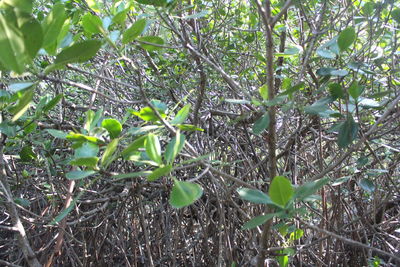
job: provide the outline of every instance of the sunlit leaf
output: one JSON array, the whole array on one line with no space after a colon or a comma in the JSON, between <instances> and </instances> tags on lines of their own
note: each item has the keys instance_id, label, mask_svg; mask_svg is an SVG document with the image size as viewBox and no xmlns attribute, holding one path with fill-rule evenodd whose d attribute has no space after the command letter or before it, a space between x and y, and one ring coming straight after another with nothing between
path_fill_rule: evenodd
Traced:
<instances>
[{"instance_id":1,"label":"sunlit leaf","mask_svg":"<svg viewBox=\"0 0 400 267\"><path fill-rule=\"evenodd\" d=\"M189 182L179 181L176 179L174 179L174 185L171 192L169 202L172 206L176 208L180 208L185 207L190 205L200 198L203 192L202 188L198 184Z\"/></svg>"},{"instance_id":2,"label":"sunlit leaf","mask_svg":"<svg viewBox=\"0 0 400 267\"><path fill-rule=\"evenodd\" d=\"M271 183L269 190L269 195L272 201L278 205L282 206L283 207L288 203L294 194L294 190L290 180L285 177L281 176L277 176L275 177L274 177Z\"/></svg>"},{"instance_id":3,"label":"sunlit leaf","mask_svg":"<svg viewBox=\"0 0 400 267\"><path fill-rule=\"evenodd\" d=\"M118 120L114 119L106 119L102 121L102 127L106 129L109 133L111 139L117 138L120 134L122 130L122 126L120 122Z\"/></svg>"}]
</instances>

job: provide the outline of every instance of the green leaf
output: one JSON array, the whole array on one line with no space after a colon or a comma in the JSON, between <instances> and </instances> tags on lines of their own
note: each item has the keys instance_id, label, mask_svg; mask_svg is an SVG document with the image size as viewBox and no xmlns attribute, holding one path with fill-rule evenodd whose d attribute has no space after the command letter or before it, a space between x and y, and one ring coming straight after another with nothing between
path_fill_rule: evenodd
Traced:
<instances>
[{"instance_id":1,"label":"green leaf","mask_svg":"<svg viewBox=\"0 0 400 267\"><path fill-rule=\"evenodd\" d=\"M78 158L74 159L71 161L70 162L71 165L78 166L95 167L96 167L97 163L99 160L99 158L97 157L81 157L83 158Z\"/></svg>"},{"instance_id":2,"label":"green leaf","mask_svg":"<svg viewBox=\"0 0 400 267\"><path fill-rule=\"evenodd\" d=\"M66 136L67 140L68 140L80 142L84 142L88 141L93 143L97 143L101 142L97 137L91 136L86 135L78 133L71 132Z\"/></svg>"},{"instance_id":3,"label":"green leaf","mask_svg":"<svg viewBox=\"0 0 400 267\"><path fill-rule=\"evenodd\" d=\"M53 129L47 129L46 131L51 135L56 138L63 139L67 139L68 134L62 131Z\"/></svg>"},{"instance_id":4,"label":"green leaf","mask_svg":"<svg viewBox=\"0 0 400 267\"><path fill-rule=\"evenodd\" d=\"M146 19L139 19L129 28L123 33L122 43L125 44L126 44L133 41L140 35L144 32L148 23Z\"/></svg>"},{"instance_id":5,"label":"green leaf","mask_svg":"<svg viewBox=\"0 0 400 267\"><path fill-rule=\"evenodd\" d=\"M194 125L186 124L180 124L176 126L182 131L203 131L205 130Z\"/></svg>"},{"instance_id":6,"label":"green leaf","mask_svg":"<svg viewBox=\"0 0 400 267\"><path fill-rule=\"evenodd\" d=\"M333 99L330 97L326 97L321 99L320 99L313 103L312 105L304 107L304 111L309 114L322 116L322 115L330 109L327 105L328 104L333 102Z\"/></svg>"},{"instance_id":7,"label":"green leaf","mask_svg":"<svg viewBox=\"0 0 400 267\"><path fill-rule=\"evenodd\" d=\"M137 116L143 120L146 121L154 122L159 120L159 119L154 112L150 107L145 107L138 111L140 112L131 110L130 113L136 116ZM166 117L165 113L161 110L158 110L161 116L161 117L165 118Z\"/></svg>"},{"instance_id":8,"label":"green leaf","mask_svg":"<svg viewBox=\"0 0 400 267\"><path fill-rule=\"evenodd\" d=\"M329 90L331 95L333 99L337 99L338 98L344 99L344 93L343 89L341 85L337 83L330 83L329 86Z\"/></svg>"},{"instance_id":9,"label":"green leaf","mask_svg":"<svg viewBox=\"0 0 400 267\"><path fill-rule=\"evenodd\" d=\"M179 154L183 147L185 143L185 135L181 134L179 130L178 130L175 137L168 143L164 156L165 160L166 160L167 164L172 164L178 154Z\"/></svg>"},{"instance_id":10,"label":"green leaf","mask_svg":"<svg viewBox=\"0 0 400 267\"><path fill-rule=\"evenodd\" d=\"M100 48L102 43L98 40L89 40L83 41L75 44L65 49L58 54L55 59L54 63L58 65L64 65L70 63L81 63L86 61L90 59L95 56L97 52Z\"/></svg>"},{"instance_id":11,"label":"green leaf","mask_svg":"<svg viewBox=\"0 0 400 267\"><path fill-rule=\"evenodd\" d=\"M176 179L174 179L174 185L171 192L169 202L174 208L181 208L190 205L200 198L203 192L202 188L198 184L189 182L179 181Z\"/></svg>"},{"instance_id":12,"label":"green leaf","mask_svg":"<svg viewBox=\"0 0 400 267\"><path fill-rule=\"evenodd\" d=\"M293 241L298 240L304 235L304 231L301 229L296 229L295 231L290 234L290 240Z\"/></svg>"},{"instance_id":13,"label":"green leaf","mask_svg":"<svg viewBox=\"0 0 400 267\"><path fill-rule=\"evenodd\" d=\"M18 18L20 26L21 32L23 33L26 52L27 59L26 63L30 64L42 46L43 42L43 33L42 28L38 21L29 14L19 14L20 17Z\"/></svg>"},{"instance_id":14,"label":"green leaf","mask_svg":"<svg viewBox=\"0 0 400 267\"><path fill-rule=\"evenodd\" d=\"M103 28L101 19L97 16L90 13L86 13L82 18L82 25L85 31L90 34L98 34L103 32L104 30Z\"/></svg>"},{"instance_id":15,"label":"green leaf","mask_svg":"<svg viewBox=\"0 0 400 267\"><path fill-rule=\"evenodd\" d=\"M270 118L268 112L265 112L263 116L258 119L254 124L252 128L252 130L255 135L259 135L260 134L268 127L270 122Z\"/></svg>"},{"instance_id":16,"label":"green leaf","mask_svg":"<svg viewBox=\"0 0 400 267\"><path fill-rule=\"evenodd\" d=\"M14 83L9 85L9 91L15 93L29 88L34 86L36 84L32 82L23 82L21 83Z\"/></svg>"},{"instance_id":17,"label":"green leaf","mask_svg":"<svg viewBox=\"0 0 400 267\"><path fill-rule=\"evenodd\" d=\"M359 182L359 186L364 190L370 193L373 193L375 190L375 186L373 182L370 179L364 178Z\"/></svg>"},{"instance_id":18,"label":"green leaf","mask_svg":"<svg viewBox=\"0 0 400 267\"><path fill-rule=\"evenodd\" d=\"M360 98L359 103L359 105L363 107L364 108L379 108L381 106L380 103L372 99L366 98Z\"/></svg>"},{"instance_id":19,"label":"green leaf","mask_svg":"<svg viewBox=\"0 0 400 267\"><path fill-rule=\"evenodd\" d=\"M127 159L133 152L137 152L139 149L140 148L144 148L145 146L145 141L147 137L148 136L143 136L138 138L122 151L121 154L124 158L125 159Z\"/></svg>"},{"instance_id":20,"label":"green leaf","mask_svg":"<svg viewBox=\"0 0 400 267\"><path fill-rule=\"evenodd\" d=\"M163 164L162 163L161 152L161 148L159 140L157 136L151 133L150 132L147 136L145 143L146 153L150 159L157 163L159 165Z\"/></svg>"},{"instance_id":21,"label":"green leaf","mask_svg":"<svg viewBox=\"0 0 400 267\"><path fill-rule=\"evenodd\" d=\"M112 157L117 148L119 141L119 139L117 138L115 139L114 139L107 145L106 149L103 154L101 161L101 166L108 166L113 160L113 158Z\"/></svg>"},{"instance_id":22,"label":"green leaf","mask_svg":"<svg viewBox=\"0 0 400 267\"><path fill-rule=\"evenodd\" d=\"M46 51L51 54L54 54L55 52L57 40L67 16L66 17L64 6L61 4L55 4L50 12L45 19L42 24L43 32L43 46Z\"/></svg>"},{"instance_id":23,"label":"green leaf","mask_svg":"<svg viewBox=\"0 0 400 267\"><path fill-rule=\"evenodd\" d=\"M353 43L356 39L356 33L354 27L348 27L339 34L338 41L338 45L340 50L343 51L347 50Z\"/></svg>"},{"instance_id":24,"label":"green leaf","mask_svg":"<svg viewBox=\"0 0 400 267\"><path fill-rule=\"evenodd\" d=\"M204 17L212 12L208 10L203 10L199 12L191 15L186 16L182 19L196 19Z\"/></svg>"},{"instance_id":25,"label":"green leaf","mask_svg":"<svg viewBox=\"0 0 400 267\"><path fill-rule=\"evenodd\" d=\"M351 114L348 114L346 121L340 123L338 130L339 133L337 142L339 146L339 147L344 148L351 144L356 137L357 137L358 129L358 125L354 120Z\"/></svg>"},{"instance_id":26,"label":"green leaf","mask_svg":"<svg viewBox=\"0 0 400 267\"><path fill-rule=\"evenodd\" d=\"M174 118L170 123L173 124L182 124L187 118L189 114L191 106L191 104L187 104L178 112Z\"/></svg>"},{"instance_id":27,"label":"green leaf","mask_svg":"<svg viewBox=\"0 0 400 267\"><path fill-rule=\"evenodd\" d=\"M400 24L400 9L398 8L397 8L393 10L392 11L391 15L394 20L399 24Z\"/></svg>"},{"instance_id":28,"label":"green leaf","mask_svg":"<svg viewBox=\"0 0 400 267\"><path fill-rule=\"evenodd\" d=\"M66 174L66 178L70 180L79 180L85 178L94 174L96 174L96 172L94 171L86 171L74 170L76 171L71 171Z\"/></svg>"},{"instance_id":29,"label":"green leaf","mask_svg":"<svg viewBox=\"0 0 400 267\"><path fill-rule=\"evenodd\" d=\"M245 223L241 229L244 230L252 229L267 222L269 220L273 218L273 217L277 215L275 213L271 213L269 214L263 215L252 218L251 220Z\"/></svg>"},{"instance_id":30,"label":"green leaf","mask_svg":"<svg viewBox=\"0 0 400 267\"><path fill-rule=\"evenodd\" d=\"M142 171L140 172L135 172L123 174L120 174L112 176L113 179L119 180L123 179L134 178L138 177L147 176L153 172L149 171Z\"/></svg>"},{"instance_id":31,"label":"green leaf","mask_svg":"<svg viewBox=\"0 0 400 267\"><path fill-rule=\"evenodd\" d=\"M256 204L275 204L270 198L268 195L259 190L250 189L246 188L239 188L237 191L240 197L245 200L249 201Z\"/></svg>"},{"instance_id":32,"label":"green leaf","mask_svg":"<svg viewBox=\"0 0 400 267\"><path fill-rule=\"evenodd\" d=\"M31 0L2 0L2 2L0 4L0 8L5 8L10 7L17 8L24 12L29 13L33 12L32 11L33 1Z\"/></svg>"},{"instance_id":33,"label":"green leaf","mask_svg":"<svg viewBox=\"0 0 400 267\"><path fill-rule=\"evenodd\" d=\"M328 59L334 59L336 58L336 54L333 52L327 49L319 48L316 51L316 52L320 57Z\"/></svg>"},{"instance_id":34,"label":"green leaf","mask_svg":"<svg viewBox=\"0 0 400 267\"><path fill-rule=\"evenodd\" d=\"M316 192L329 182L329 179L327 178L323 178L318 180L312 181L302 185L295 189L295 193L294 197L300 200L303 200Z\"/></svg>"},{"instance_id":35,"label":"green leaf","mask_svg":"<svg viewBox=\"0 0 400 267\"><path fill-rule=\"evenodd\" d=\"M359 85L357 81L353 81L348 89L348 91L352 98L357 101L358 97L361 95L363 88L363 87Z\"/></svg>"},{"instance_id":36,"label":"green leaf","mask_svg":"<svg viewBox=\"0 0 400 267\"><path fill-rule=\"evenodd\" d=\"M158 7L164 7L168 5L170 3L174 1L175 0L134 0L137 2L142 4L155 6Z\"/></svg>"},{"instance_id":37,"label":"green leaf","mask_svg":"<svg viewBox=\"0 0 400 267\"><path fill-rule=\"evenodd\" d=\"M19 154L21 161L25 162L29 162L35 160L37 157L33 150L32 146L24 146L20 152Z\"/></svg>"},{"instance_id":38,"label":"green leaf","mask_svg":"<svg viewBox=\"0 0 400 267\"><path fill-rule=\"evenodd\" d=\"M271 183L269 190L269 195L272 201L279 205L283 207L289 202L294 194L294 190L290 180L285 177L281 176L278 176L274 177Z\"/></svg>"},{"instance_id":39,"label":"green leaf","mask_svg":"<svg viewBox=\"0 0 400 267\"><path fill-rule=\"evenodd\" d=\"M150 52L153 51L160 50L163 48L159 46L165 45L164 44L164 40L161 38L157 36L146 36L136 39L140 42L140 46L144 49Z\"/></svg>"},{"instance_id":40,"label":"green leaf","mask_svg":"<svg viewBox=\"0 0 400 267\"><path fill-rule=\"evenodd\" d=\"M170 165L166 165L168 166L161 167L154 170L151 174L147 176L147 180L151 182L156 180L163 176L164 176L170 173L172 169L172 166Z\"/></svg>"},{"instance_id":41,"label":"green leaf","mask_svg":"<svg viewBox=\"0 0 400 267\"><path fill-rule=\"evenodd\" d=\"M269 99L268 90L268 86L269 85L265 84L259 88L259 92L261 96L264 100L268 100Z\"/></svg>"},{"instance_id":42,"label":"green leaf","mask_svg":"<svg viewBox=\"0 0 400 267\"><path fill-rule=\"evenodd\" d=\"M32 204L31 203L28 199L20 198L16 197L18 198L14 198L14 201L15 203L24 207L28 207Z\"/></svg>"},{"instance_id":43,"label":"green leaf","mask_svg":"<svg viewBox=\"0 0 400 267\"><path fill-rule=\"evenodd\" d=\"M55 107L62 98L63 96L63 94L59 94L56 96L46 104L43 108L43 112L46 113L48 112Z\"/></svg>"},{"instance_id":44,"label":"green leaf","mask_svg":"<svg viewBox=\"0 0 400 267\"><path fill-rule=\"evenodd\" d=\"M113 139L118 137L122 131L122 126L120 122L118 120L114 119L106 119L102 121L102 127L106 129L109 133L110 134L110 138Z\"/></svg>"},{"instance_id":45,"label":"green leaf","mask_svg":"<svg viewBox=\"0 0 400 267\"><path fill-rule=\"evenodd\" d=\"M3 67L7 69L12 70L18 73L22 73L25 69L25 58L27 55L25 52L25 42L24 37L22 31L18 29L16 20L15 15L10 12L12 11L8 11L0 13L0 62Z\"/></svg>"},{"instance_id":46,"label":"green leaf","mask_svg":"<svg viewBox=\"0 0 400 267\"><path fill-rule=\"evenodd\" d=\"M75 151L74 157L77 158L83 158L97 156L99 149L98 145L88 142L87 142L83 144L78 148Z\"/></svg>"},{"instance_id":47,"label":"green leaf","mask_svg":"<svg viewBox=\"0 0 400 267\"><path fill-rule=\"evenodd\" d=\"M300 50L299 48L295 47L290 47L292 48L288 48L282 53L275 53L274 55L278 57L288 57L293 56L297 54L299 54Z\"/></svg>"},{"instance_id":48,"label":"green leaf","mask_svg":"<svg viewBox=\"0 0 400 267\"><path fill-rule=\"evenodd\" d=\"M76 203L78 199L79 198L74 198L71 202L69 206L66 208L60 213L56 216L50 224L51 225L55 225L62 221L73 209L74 208Z\"/></svg>"},{"instance_id":49,"label":"green leaf","mask_svg":"<svg viewBox=\"0 0 400 267\"><path fill-rule=\"evenodd\" d=\"M15 106L14 105L10 111L14 114L14 115L12 119L12 122L14 122L20 118L27 110L30 107L34 92L34 89L29 89L24 93Z\"/></svg>"}]
</instances>

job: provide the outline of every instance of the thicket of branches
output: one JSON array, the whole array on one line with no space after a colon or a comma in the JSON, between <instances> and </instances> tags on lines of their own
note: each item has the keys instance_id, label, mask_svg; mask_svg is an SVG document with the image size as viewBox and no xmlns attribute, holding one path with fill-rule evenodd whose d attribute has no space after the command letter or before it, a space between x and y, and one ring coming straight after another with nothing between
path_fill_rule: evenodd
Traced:
<instances>
[{"instance_id":1,"label":"thicket of branches","mask_svg":"<svg viewBox=\"0 0 400 267\"><path fill-rule=\"evenodd\" d=\"M6 0L1 5L0 36L9 43L1 43L1 100L0 265L11 266L329 266L398 266L400 262L400 211L399 164L400 160L399 56L400 2L391 0L371 1L220 1L169 1L165 0L33 2ZM280 182L271 188L272 179L277 176Z\"/></svg>"}]
</instances>

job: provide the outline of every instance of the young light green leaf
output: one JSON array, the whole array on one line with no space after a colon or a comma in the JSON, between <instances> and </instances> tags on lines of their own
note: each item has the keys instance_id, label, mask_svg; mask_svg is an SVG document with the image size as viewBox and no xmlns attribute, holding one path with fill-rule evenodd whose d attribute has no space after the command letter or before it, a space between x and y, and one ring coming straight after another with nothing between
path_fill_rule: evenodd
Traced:
<instances>
[{"instance_id":1,"label":"young light green leaf","mask_svg":"<svg viewBox=\"0 0 400 267\"><path fill-rule=\"evenodd\" d=\"M161 148L159 140L157 136L151 133L150 132L147 136L145 143L146 152L149 158L155 162L159 165L163 164L162 163L161 152Z\"/></svg>"},{"instance_id":2,"label":"young light green leaf","mask_svg":"<svg viewBox=\"0 0 400 267\"><path fill-rule=\"evenodd\" d=\"M165 166L155 169L152 173L147 176L147 180L151 182L156 180L163 176L164 176L170 173L172 169L172 166L170 165L166 165L168 166Z\"/></svg>"},{"instance_id":3,"label":"young light green leaf","mask_svg":"<svg viewBox=\"0 0 400 267\"><path fill-rule=\"evenodd\" d=\"M279 205L283 207L289 202L294 194L294 190L290 180L283 176L277 176L275 177L274 177L271 183L269 190L269 195L272 201Z\"/></svg>"},{"instance_id":4,"label":"young light green leaf","mask_svg":"<svg viewBox=\"0 0 400 267\"><path fill-rule=\"evenodd\" d=\"M122 40L123 44L126 44L133 41L140 35L145 31L147 24L148 23L146 19L139 19L129 28L123 33L123 37Z\"/></svg>"},{"instance_id":5,"label":"young light green leaf","mask_svg":"<svg viewBox=\"0 0 400 267\"><path fill-rule=\"evenodd\" d=\"M170 124L182 124L187 118L189 114L191 106L191 104L187 104L178 112L173 120L171 120Z\"/></svg>"},{"instance_id":6,"label":"young light green leaf","mask_svg":"<svg viewBox=\"0 0 400 267\"><path fill-rule=\"evenodd\" d=\"M357 137L358 131L358 125L354 120L351 114L348 114L346 121L342 122L339 126L339 131L337 143L338 143L339 147L344 148L351 144L356 137Z\"/></svg>"},{"instance_id":7,"label":"young light green leaf","mask_svg":"<svg viewBox=\"0 0 400 267\"><path fill-rule=\"evenodd\" d=\"M125 159L130 156L133 152L137 152L139 148L144 148L145 146L145 141L147 137L145 136L143 136L138 138L122 151L121 154Z\"/></svg>"},{"instance_id":8,"label":"young light green leaf","mask_svg":"<svg viewBox=\"0 0 400 267\"><path fill-rule=\"evenodd\" d=\"M269 99L268 90L268 86L269 85L265 84L259 88L259 92L261 96L264 100L268 100Z\"/></svg>"},{"instance_id":9,"label":"young light green leaf","mask_svg":"<svg viewBox=\"0 0 400 267\"><path fill-rule=\"evenodd\" d=\"M117 138L115 139L114 139L107 145L106 149L103 154L101 161L101 166L108 166L113 160L113 158L112 157L117 148L119 141L119 139Z\"/></svg>"},{"instance_id":10,"label":"young light green leaf","mask_svg":"<svg viewBox=\"0 0 400 267\"><path fill-rule=\"evenodd\" d=\"M237 191L240 197L245 200L249 201L256 204L275 204L270 198L268 195L259 190L250 189L246 188L239 188Z\"/></svg>"},{"instance_id":11,"label":"young light green leaf","mask_svg":"<svg viewBox=\"0 0 400 267\"><path fill-rule=\"evenodd\" d=\"M179 181L176 179L174 179L174 185L171 192L169 202L174 208L180 208L185 207L190 205L200 198L203 192L202 188L198 184L189 182Z\"/></svg>"},{"instance_id":12,"label":"young light green leaf","mask_svg":"<svg viewBox=\"0 0 400 267\"><path fill-rule=\"evenodd\" d=\"M338 41L338 45L341 51L344 51L348 49L353 43L356 39L356 33L354 27L348 27L339 34Z\"/></svg>"},{"instance_id":13,"label":"young light green leaf","mask_svg":"<svg viewBox=\"0 0 400 267\"><path fill-rule=\"evenodd\" d=\"M64 94L58 94L43 107L43 113L47 113L48 112L57 105L60 100L62 99L63 95Z\"/></svg>"},{"instance_id":14,"label":"young light green leaf","mask_svg":"<svg viewBox=\"0 0 400 267\"><path fill-rule=\"evenodd\" d=\"M76 171L71 171L67 173L66 174L66 178L70 180L79 180L85 178L94 174L96 174L96 172L94 171L88 171L74 170Z\"/></svg>"},{"instance_id":15,"label":"young light green leaf","mask_svg":"<svg viewBox=\"0 0 400 267\"><path fill-rule=\"evenodd\" d=\"M179 154L183 147L185 143L185 135L181 134L179 130L178 130L175 137L168 143L164 156L165 160L166 160L167 164L172 164L178 154Z\"/></svg>"},{"instance_id":16,"label":"young light green leaf","mask_svg":"<svg viewBox=\"0 0 400 267\"><path fill-rule=\"evenodd\" d=\"M137 172L122 174L120 174L112 176L112 178L117 180L133 178L145 176L147 176L153 172L150 171L140 171L142 172Z\"/></svg>"},{"instance_id":17,"label":"young light green leaf","mask_svg":"<svg viewBox=\"0 0 400 267\"><path fill-rule=\"evenodd\" d=\"M70 161L69 163L74 166L81 166L92 167L96 167L97 163L98 163L99 159L98 157L83 157L81 158L77 158Z\"/></svg>"},{"instance_id":18,"label":"young light green leaf","mask_svg":"<svg viewBox=\"0 0 400 267\"><path fill-rule=\"evenodd\" d=\"M144 49L150 52L153 51L160 50L162 49L162 45L164 45L164 41L161 37L155 36L145 36L137 39L140 43L140 46Z\"/></svg>"},{"instance_id":19,"label":"young light green leaf","mask_svg":"<svg viewBox=\"0 0 400 267\"><path fill-rule=\"evenodd\" d=\"M251 220L245 223L241 229L244 230L252 229L265 223L269 220L273 218L276 214L275 213L271 213L269 214L263 215L252 218Z\"/></svg>"},{"instance_id":20,"label":"young light green leaf","mask_svg":"<svg viewBox=\"0 0 400 267\"><path fill-rule=\"evenodd\" d=\"M270 121L270 118L268 112L265 112L263 116L258 119L254 124L252 128L254 134L257 135L261 134L269 125Z\"/></svg>"},{"instance_id":21,"label":"young light green leaf","mask_svg":"<svg viewBox=\"0 0 400 267\"><path fill-rule=\"evenodd\" d=\"M102 121L102 127L106 129L109 133L111 139L114 139L118 137L122 131L122 126L120 122L118 120L114 119L106 119Z\"/></svg>"}]
</instances>

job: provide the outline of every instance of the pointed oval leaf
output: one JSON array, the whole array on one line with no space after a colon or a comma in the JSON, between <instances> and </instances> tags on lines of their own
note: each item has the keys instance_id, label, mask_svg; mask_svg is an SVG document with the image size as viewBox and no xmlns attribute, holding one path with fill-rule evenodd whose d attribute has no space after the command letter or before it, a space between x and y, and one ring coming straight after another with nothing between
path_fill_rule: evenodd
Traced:
<instances>
[{"instance_id":1,"label":"pointed oval leaf","mask_svg":"<svg viewBox=\"0 0 400 267\"><path fill-rule=\"evenodd\" d=\"M268 90L268 86L269 85L265 84L259 88L259 92L261 96L264 100L268 100L269 99Z\"/></svg>"},{"instance_id":2,"label":"pointed oval leaf","mask_svg":"<svg viewBox=\"0 0 400 267\"><path fill-rule=\"evenodd\" d=\"M356 39L356 33L354 27L348 27L339 34L338 41L338 45L341 51L344 51L348 49L353 43Z\"/></svg>"},{"instance_id":3,"label":"pointed oval leaf","mask_svg":"<svg viewBox=\"0 0 400 267\"><path fill-rule=\"evenodd\" d=\"M240 197L245 200L249 201L256 204L275 204L270 198L268 195L259 190L250 189L246 188L239 188L237 191Z\"/></svg>"},{"instance_id":4,"label":"pointed oval leaf","mask_svg":"<svg viewBox=\"0 0 400 267\"><path fill-rule=\"evenodd\" d=\"M99 159L98 157L86 157L82 158L77 158L70 161L70 164L74 166L81 166L92 167L96 167L97 163L98 163Z\"/></svg>"},{"instance_id":5,"label":"pointed oval leaf","mask_svg":"<svg viewBox=\"0 0 400 267\"><path fill-rule=\"evenodd\" d=\"M82 25L85 31L89 33L90 34L97 34L102 32L102 20L97 16L90 13L88 13L84 15L82 19Z\"/></svg>"},{"instance_id":6,"label":"pointed oval leaf","mask_svg":"<svg viewBox=\"0 0 400 267\"><path fill-rule=\"evenodd\" d=\"M113 160L113 158L112 157L117 148L119 141L118 137L117 139L113 139L107 146L106 149L103 154L101 161L101 166L106 166L110 164Z\"/></svg>"},{"instance_id":7,"label":"pointed oval leaf","mask_svg":"<svg viewBox=\"0 0 400 267\"><path fill-rule=\"evenodd\" d=\"M271 183L269 190L269 195L272 201L279 205L283 207L288 203L294 194L294 190L290 180L283 176L277 176L275 177L274 177Z\"/></svg>"},{"instance_id":8,"label":"pointed oval leaf","mask_svg":"<svg viewBox=\"0 0 400 267\"><path fill-rule=\"evenodd\" d=\"M189 114L191 106L191 104L187 104L177 113L175 117L170 123L173 124L182 124L187 118Z\"/></svg>"},{"instance_id":9,"label":"pointed oval leaf","mask_svg":"<svg viewBox=\"0 0 400 267\"><path fill-rule=\"evenodd\" d=\"M276 214L274 213L270 213L272 214L268 214L259 216L253 218L249 221L245 223L241 229L244 230L252 229L265 223L269 220L273 218Z\"/></svg>"},{"instance_id":10,"label":"pointed oval leaf","mask_svg":"<svg viewBox=\"0 0 400 267\"><path fill-rule=\"evenodd\" d=\"M171 192L169 202L174 208L180 208L185 207L190 205L200 198L203 192L203 191L199 184L181 181L174 179L174 185Z\"/></svg>"},{"instance_id":11,"label":"pointed oval leaf","mask_svg":"<svg viewBox=\"0 0 400 267\"><path fill-rule=\"evenodd\" d=\"M148 51L151 51L160 50L163 48L160 46L164 45L164 41L161 37L155 36L146 36L136 39L141 42L140 45L142 48Z\"/></svg>"},{"instance_id":12,"label":"pointed oval leaf","mask_svg":"<svg viewBox=\"0 0 400 267\"><path fill-rule=\"evenodd\" d=\"M399 24L400 24L400 9L398 8L397 8L393 10L391 14L392 18Z\"/></svg>"},{"instance_id":13,"label":"pointed oval leaf","mask_svg":"<svg viewBox=\"0 0 400 267\"><path fill-rule=\"evenodd\" d=\"M53 129L47 129L46 131L51 135L56 138L62 139L66 139L64 140L68 139L66 138L68 134L62 131Z\"/></svg>"},{"instance_id":14,"label":"pointed oval leaf","mask_svg":"<svg viewBox=\"0 0 400 267\"><path fill-rule=\"evenodd\" d=\"M64 5L60 4L56 4L51 11L44 20L42 24L43 32L43 45L44 49L51 54L55 53L55 50L58 37L60 34L64 23L67 17L65 13Z\"/></svg>"},{"instance_id":15,"label":"pointed oval leaf","mask_svg":"<svg viewBox=\"0 0 400 267\"><path fill-rule=\"evenodd\" d=\"M359 182L359 186L364 190L370 193L373 193L375 190L375 184L369 179L365 178L363 179Z\"/></svg>"},{"instance_id":16,"label":"pointed oval leaf","mask_svg":"<svg viewBox=\"0 0 400 267\"><path fill-rule=\"evenodd\" d=\"M114 119L106 119L102 121L102 127L106 129L109 133L111 139L114 139L118 137L122 131L122 126L120 122L118 120Z\"/></svg>"},{"instance_id":17,"label":"pointed oval leaf","mask_svg":"<svg viewBox=\"0 0 400 267\"><path fill-rule=\"evenodd\" d=\"M350 113L349 115L348 113L347 120L341 123L339 127L339 130L337 144L338 142L339 147L344 148L351 144L356 137L357 137L358 131L358 125L354 120Z\"/></svg>"},{"instance_id":18,"label":"pointed oval leaf","mask_svg":"<svg viewBox=\"0 0 400 267\"><path fill-rule=\"evenodd\" d=\"M147 135L147 136L145 144L146 149L146 153L150 159L160 165L162 164L161 152L161 148L159 140L157 136L151 133Z\"/></svg>"},{"instance_id":19,"label":"pointed oval leaf","mask_svg":"<svg viewBox=\"0 0 400 267\"><path fill-rule=\"evenodd\" d=\"M102 43L98 40L88 40L78 43L77 43L65 49L58 54L54 62L55 64L60 65L71 63L81 63L86 61L90 59L94 56L95 56L97 52L100 48Z\"/></svg>"},{"instance_id":20,"label":"pointed oval leaf","mask_svg":"<svg viewBox=\"0 0 400 267\"><path fill-rule=\"evenodd\" d=\"M75 151L74 157L77 158L81 158L97 156L97 155L99 151L99 146L95 144L88 142L87 142L83 144L78 148Z\"/></svg>"},{"instance_id":21,"label":"pointed oval leaf","mask_svg":"<svg viewBox=\"0 0 400 267\"><path fill-rule=\"evenodd\" d=\"M138 138L124 149L121 154L125 159L129 157L133 152L137 152L139 148L144 148L145 146L145 141L147 137L145 136L143 136Z\"/></svg>"},{"instance_id":22,"label":"pointed oval leaf","mask_svg":"<svg viewBox=\"0 0 400 267\"><path fill-rule=\"evenodd\" d=\"M168 164L172 164L178 154L179 154L183 147L185 143L185 136L178 130L176 135L170 142L167 146L166 149L164 156L165 159Z\"/></svg>"},{"instance_id":23,"label":"pointed oval leaf","mask_svg":"<svg viewBox=\"0 0 400 267\"><path fill-rule=\"evenodd\" d=\"M126 44L133 41L140 35L145 31L147 24L147 20L145 19L139 19L129 28L123 33L123 37L122 40L123 44Z\"/></svg>"}]
</instances>

